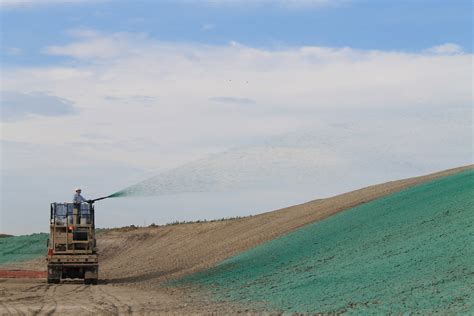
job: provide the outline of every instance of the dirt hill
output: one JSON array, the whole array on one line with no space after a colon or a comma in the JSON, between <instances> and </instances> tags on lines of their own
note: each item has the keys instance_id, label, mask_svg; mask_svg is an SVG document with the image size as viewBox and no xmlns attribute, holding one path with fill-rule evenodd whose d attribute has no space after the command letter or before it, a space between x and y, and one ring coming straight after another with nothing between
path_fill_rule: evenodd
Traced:
<instances>
[{"instance_id":1,"label":"dirt hill","mask_svg":"<svg viewBox=\"0 0 474 316\"><path fill-rule=\"evenodd\" d=\"M98 239L101 258L101 277L115 283L144 282L155 284L159 281L173 279L194 272L208 268L229 257L290 232L305 225L324 219L341 211L401 190L408 187L448 175L472 168L471 165L419 177L395 181L372 186L325 199L317 200L271 212L240 219L205 223L195 223L149 228L111 230L100 235Z\"/></svg>"},{"instance_id":2,"label":"dirt hill","mask_svg":"<svg viewBox=\"0 0 474 316\"><path fill-rule=\"evenodd\" d=\"M267 311L280 313L367 314L402 314L406 313L471 315L474 311L474 294L469 286L474 284L472 234L472 226L474 222L474 170L469 170L404 190L344 211L323 221L316 222L227 259L210 269L186 277L170 284L189 284L208 290L208 295L218 302L230 302L239 303L254 311Z\"/></svg>"}]
</instances>

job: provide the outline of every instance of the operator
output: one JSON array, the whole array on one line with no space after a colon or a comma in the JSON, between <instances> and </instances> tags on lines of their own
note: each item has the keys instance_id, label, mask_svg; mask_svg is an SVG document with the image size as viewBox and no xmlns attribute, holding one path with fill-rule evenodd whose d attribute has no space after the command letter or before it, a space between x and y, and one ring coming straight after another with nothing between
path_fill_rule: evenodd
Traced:
<instances>
[{"instance_id":1,"label":"operator","mask_svg":"<svg viewBox=\"0 0 474 316\"><path fill-rule=\"evenodd\" d=\"M82 191L81 188L76 188L75 192L76 192L73 198L73 203L75 204L79 204L83 202L88 202L81 194Z\"/></svg>"},{"instance_id":2,"label":"operator","mask_svg":"<svg viewBox=\"0 0 474 316\"><path fill-rule=\"evenodd\" d=\"M78 217L77 221L80 222L82 218L85 218L88 223L90 216L90 211L88 206L81 206L81 203L85 202L87 203L91 203L91 201L90 200L86 200L81 194L82 191L81 188L76 188L75 192L76 192L73 198L74 208L78 209Z\"/></svg>"}]
</instances>

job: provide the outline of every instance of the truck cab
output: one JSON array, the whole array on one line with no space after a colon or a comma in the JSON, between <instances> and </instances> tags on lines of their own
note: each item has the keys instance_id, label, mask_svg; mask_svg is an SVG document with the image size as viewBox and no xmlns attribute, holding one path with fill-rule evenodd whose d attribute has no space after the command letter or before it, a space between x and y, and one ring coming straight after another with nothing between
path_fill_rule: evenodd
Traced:
<instances>
[{"instance_id":1,"label":"truck cab","mask_svg":"<svg viewBox=\"0 0 474 316\"><path fill-rule=\"evenodd\" d=\"M98 255L96 246L95 231L95 220L94 207L93 203L51 203L50 212L50 232L48 242L48 251L47 256L48 274L47 283L58 283L62 280L67 279L83 279L85 284L97 284L98 278Z\"/></svg>"}]
</instances>

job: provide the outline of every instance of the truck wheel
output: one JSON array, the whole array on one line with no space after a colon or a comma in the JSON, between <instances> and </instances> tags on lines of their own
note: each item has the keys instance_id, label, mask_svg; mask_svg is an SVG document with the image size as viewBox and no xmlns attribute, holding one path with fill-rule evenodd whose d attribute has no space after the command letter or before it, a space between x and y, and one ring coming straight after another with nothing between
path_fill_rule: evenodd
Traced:
<instances>
[{"instance_id":1,"label":"truck wheel","mask_svg":"<svg viewBox=\"0 0 474 316\"><path fill-rule=\"evenodd\" d=\"M47 281L48 284L58 284L60 283L60 279L48 278Z\"/></svg>"},{"instance_id":2,"label":"truck wheel","mask_svg":"<svg viewBox=\"0 0 474 316\"><path fill-rule=\"evenodd\" d=\"M98 281L97 279L84 279L84 284L91 285L89 284L93 285L97 285Z\"/></svg>"}]
</instances>

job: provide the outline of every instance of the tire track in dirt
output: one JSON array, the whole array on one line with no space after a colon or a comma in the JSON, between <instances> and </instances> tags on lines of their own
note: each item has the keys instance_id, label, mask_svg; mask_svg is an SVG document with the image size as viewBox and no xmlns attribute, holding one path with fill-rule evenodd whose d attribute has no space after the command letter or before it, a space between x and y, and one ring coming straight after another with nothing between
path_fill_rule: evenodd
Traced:
<instances>
[{"instance_id":1,"label":"tire track in dirt","mask_svg":"<svg viewBox=\"0 0 474 316\"><path fill-rule=\"evenodd\" d=\"M130 315L132 311L132 310L131 306L124 302L120 299L110 293L111 287L112 286L106 286L108 287L108 291L104 290L104 287L100 286L101 287L93 287L95 293L100 295L97 296L100 298L113 308L115 314L121 314L119 315L125 314Z\"/></svg>"},{"instance_id":2,"label":"tire track in dirt","mask_svg":"<svg viewBox=\"0 0 474 316\"><path fill-rule=\"evenodd\" d=\"M58 305L56 300L56 296L57 286L53 285L47 284L45 288L44 295L42 298L39 303L41 304L38 310L33 312L32 315L51 315L55 312Z\"/></svg>"},{"instance_id":3,"label":"tire track in dirt","mask_svg":"<svg viewBox=\"0 0 474 316\"><path fill-rule=\"evenodd\" d=\"M0 309L1 315L26 315L31 313L25 312L21 309L26 305L21 303L17 304L18 302L19 301L9 298L5 300L0 300L0 304L2 307L2 309ZM18 307L14 305L20 305Z\"/></svg>"},{"instance_id":4,"label":"tire track in dirt","mask_svg":"<svg viewBox=\"0 0 474 316\"><path fill-rule=\"evenodd\" d=\"M55 308L49 311L46 315L51 315L58 312L59 314L66 313L78 315L107 314L111 313L110 311L101 307L103 302L98 301L96 296L93 293L91 285L80 284L76 286L72 283L67 282L58 285L54 285L55 291L53 294L56 301ZM58 302L61 302L59 309L58 306ZM58 289L62 292L57 292L56 289Z\"/></svg>"},{"instance_id":5,"label":"tire track in dirt","mask_svg":"<svg viewBox=\"0 0 474 316\"><path fill-rule=\"evenodd\" d=\"M91 285L75 284L70 282L66 282L59 284L39 284L36 282L46 282L42 280L15 281L11 280L13 282L5 287L0 287L6 295L0 297L0 315L51 315L62 314L83 315L100 314L129 315L136 311L142 311L145 313L152 313L158 310L162 306L150 304L152 300L153 294L146 292L138 294L133 289L127 288L117 287L110 285ZM144 295L148 300L143 299ZM33 286L30 282L34 282Z\"/></svg>"},{"instance_id":6,"label":"tire track in dirt","mask_svg":"<svg viewBox=\"0 0 474 316\"><path fill-rule=\"evenodd\" d=\"M70 290L65 296L72 298L69 304L77 307L81 306L79 311L75 311L72 313L92 315L97 314L109 314L110 312L102 308L100 302L97 302L97 298L92 293L91 285L87 285L81 284L81 285Z\"/></svg>"},{"instance_id":7,"label":"tire track in dirt","mask_svg":"<svg viewBox=\"0 0 474 316\"><path fill-rule=\"evenodd\" d=\"M45 305L45 301L44 299L40 301L40 304L39 309L35 310L36 309L31 310L31 314L35 316L38 315L40 315Z\"/></svg>"},{"instance_id":8,"label":"tire track in dirt","mask_svg":"<svg viewBox=\"0 0 474 316\"><path fill-rule=\"evenodd\" d=\"M50 315L54 314L58 306L58 303L56 299L56 294L58 287L58 285L53 285L51 288L50 300L47 300L52 302L51 307L48 307L49 310L44 314L49 315Z\"/></svg>"},{"instance_id":9,"label":"tire track in dirt","mask_svg":"<svg viewBox=\"0 0 474 316\"><path fill-rule=\"evenodd\" d=\"M0 301L0 314L3 315L14 315L14 313L12 313L12 308L11 308L7 305Z\"/></svg>"},{"instance_id":10,"label":"tire track in dirt","mask_svg":"<svg viewBox=\"0 0 474 316\"><path fill-rule=\"evenodd\" d=\"M31 313L33 315L40 315L44 314L42 312L46 305L49 300L45 299L45 297L50 295L47 295L49 290L52 289L54 294L56 288L49 284L45 284L47 285L40 285L31 287L30 289L25 292L38 289L43 289L43 292L41 296L38 296L42 298L39 302L41 304L37 310L32 310ZM35 291L33 292L37 292L39 291ZM54 300L54 296L53 294L53 298Z\"/></svg>"},{"instance_id":11,"label":"tire track in dirt","mask_svg":"<svg viewBox=\"0 0 474 316\"><path fill-rule=\"evenodd\" d=\"M76 306L81 307L79 312L81 313L84 302L79 300L75 299L76 293L80 293L86 290L83 285L72 287L68 284L53 285L49 284L38 284L24 288L19 287L16 291L7 291L11 294L9 296L0 298L1 314L22 315L52 315L58 312L58 307L60 307L66 312L70 309L77 309ZM96 309L85 309L88 314L94 313ZM68 303L64 307L64 302Z\"/></svg>"},{"instance_id":12,"label":"tire track in dirt","mask_svg":"<svg viewBox=\"0 0 474 316\"><path fill-rule=\"evenodd\" d=\"M16 293L12 293L8 296L0 297L0 303L3 307L9 314L16 315L36 315L41 314L45 304L44 301L45 294L49 287L45 284L38 284L27 288ZM38 306L34 305L38 304Z\"/></svg>"}]
</instances>

